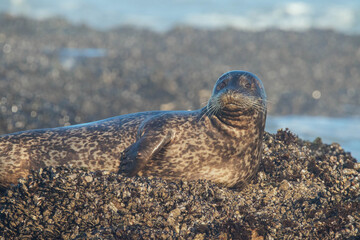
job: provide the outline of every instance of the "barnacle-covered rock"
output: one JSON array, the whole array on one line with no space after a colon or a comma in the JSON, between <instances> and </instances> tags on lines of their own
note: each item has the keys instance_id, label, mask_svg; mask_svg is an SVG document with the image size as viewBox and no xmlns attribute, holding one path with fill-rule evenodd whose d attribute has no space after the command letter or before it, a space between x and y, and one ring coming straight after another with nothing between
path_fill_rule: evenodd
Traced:
<instances>
[{"instance_id":1,"label":"barnacle-covered rock","mask_svg":"<svg viewBox=\"0 0 360 240\"><path fill-rule=\"evenodd\" d=\"M0 235L6 239L22 239L27 237L39 239L59 238L66 239L136 239L140 238L153 239L275 239L283 238L292 239L312 238L331 239L357 238L360 234L360 179L356 161L337 144L327 145L321 143L303 141L287 130L280 130L275 134L264 135L263 159L257 176L243 189L227 189L207 181L167 181L157 178L148 178L140 177L128 178L115 173L103 172L90 172L70 166L44 168L32 173L29 178L20 180L18 185L5 191L0 198Z\"/></svg>"}]
</instances>

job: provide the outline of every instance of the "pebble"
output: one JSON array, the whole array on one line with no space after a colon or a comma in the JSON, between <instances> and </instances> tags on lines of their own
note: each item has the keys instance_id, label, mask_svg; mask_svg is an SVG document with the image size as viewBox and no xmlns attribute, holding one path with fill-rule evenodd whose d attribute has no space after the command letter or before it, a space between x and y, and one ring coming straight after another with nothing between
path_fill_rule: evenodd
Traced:
<instances>
[{"instance_id":1,"label":"pebble","mask_svg":"<svg viewBox=\"0 0 360 240\"><path fill-rule=\"evenodd\" d=\"M84 178L86 182L88 182L89 183L93 181L93 177L91 176L85 176L85 178Z\"/></svg>"}]
</instances>

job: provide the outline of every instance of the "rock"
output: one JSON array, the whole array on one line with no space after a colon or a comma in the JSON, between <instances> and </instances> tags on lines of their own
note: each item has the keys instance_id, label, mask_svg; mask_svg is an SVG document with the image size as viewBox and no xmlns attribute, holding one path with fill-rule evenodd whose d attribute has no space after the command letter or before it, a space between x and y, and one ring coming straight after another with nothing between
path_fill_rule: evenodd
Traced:
<instances>
[{"instance_id":1,"label":"rock","mask_svg":"<svg viewBox=\"0 0 360 240\"><path fill-rule=\"evenodd\" d=\"M72 166L47 167L35 172L27 179L20 180L18 185L7 190L0 198L0 238L8 239L29 237L42 239L57 238L102 238L111 239L126 238L135 239L139 237L162 239L275 239L283 238L292 239L311 238L334 239L355 238L359 236L360 208L360 185L359 170L344 168L344 166L356 166L356 161L348 154L341 151L334 151L334 145L302 141L287 130L280 130L275 135L266 133L264 137L264 152L258 175L244 189L228 189L203 180L195 181L167 181L153 177L149 178L141 177L128 178L115 173L89 172L85 169L79 169ZM328 160L332 157L344 159L343 165ZM315 157L320 152L322 157Z\"/></svg>"}]
</instances>

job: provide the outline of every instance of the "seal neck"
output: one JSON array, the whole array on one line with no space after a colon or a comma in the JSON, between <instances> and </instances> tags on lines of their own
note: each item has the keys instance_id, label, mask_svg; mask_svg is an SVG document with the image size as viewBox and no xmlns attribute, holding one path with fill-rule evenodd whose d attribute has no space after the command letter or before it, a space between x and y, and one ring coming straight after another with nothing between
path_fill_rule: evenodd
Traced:
<instances>
[{"instance_id":1,"label":"seal neck","mask_svg":"<svg viewBox=\"0 0 360 240\"><path fill-rule=\"evenodd\" d=\"M265 117L264 113L255 110L237 111L231 111L223 109L223 110L215 114L203 116L210 122L211 127L217 129L219 133L224 134L230 136L234 138L243 137L242 132L250 128L258 129L256 127L264 128L261 126L253 126L265 122L264 116ZM206 115L206 109L202 109L202 113Z\"/></svg>"}]
</instances>

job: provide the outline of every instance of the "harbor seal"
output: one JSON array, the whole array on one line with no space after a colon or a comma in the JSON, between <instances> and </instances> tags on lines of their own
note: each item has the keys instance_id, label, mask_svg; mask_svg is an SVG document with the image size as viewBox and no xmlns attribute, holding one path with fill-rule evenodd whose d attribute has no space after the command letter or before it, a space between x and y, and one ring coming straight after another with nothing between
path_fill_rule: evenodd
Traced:
<instances>
[{"instance_id":1,"label":"harbor seal","mask_svg":"<svg viewBox=\"0 0 360 240\"><path fill-rule=\"evenodd\" d=\"M27 177L31 170L36 170L48 166L57 166L71 163L74 167L84 167L91 171L104 170L123 173L129 176L156 176L166 179L182 179L187 180L206 179L230 187L240 186L251 178L256 172L261 158L262 148L262 139L264 131L266 116L266 94L261 80L253 74L245 71L231 71L222 75L217 81L207 105L199 110L189 111L152 111L129 114L94 122L64 127L24 131L0 136L0 187L4 188L16 183L18 179Z\"/></svg>"}]
</instances>

